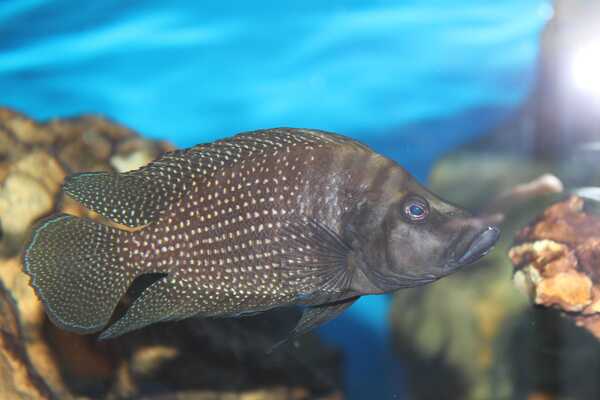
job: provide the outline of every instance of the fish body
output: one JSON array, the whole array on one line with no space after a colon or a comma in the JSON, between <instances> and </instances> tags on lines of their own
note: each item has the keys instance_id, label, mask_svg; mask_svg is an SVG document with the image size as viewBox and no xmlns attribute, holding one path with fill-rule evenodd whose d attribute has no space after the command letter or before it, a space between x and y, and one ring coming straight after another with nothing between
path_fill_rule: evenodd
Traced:
<instances>
[{"instance_id":1,"label":"fish body","mask_svg":"<svg viewBox=\"0 0 600 400\"><path fill-rule=\"evenodd\" d=\"M137 277L152 273L164 274L142 292L121 318L102 333L103 338L113 337L155 322L183 319L192 316L240 316L288 305L301 305L306 308L292 335L298 335L338 315L362 295L377 294L432 282L483 256L499 237L497 228L443 201L418 184L402 167L350 138L317 130L282 128L244 133L224 140L166 154L139 170L118 174L102 172L77 174L66 179L63 190L87 207L116 222L135 228L132 232L68 215L53 216L36 230L24 256L25 271L32 277L32 284L53 322L66 329L87 334L105 329L118 302Z\"/></svg>"}]
</instances>

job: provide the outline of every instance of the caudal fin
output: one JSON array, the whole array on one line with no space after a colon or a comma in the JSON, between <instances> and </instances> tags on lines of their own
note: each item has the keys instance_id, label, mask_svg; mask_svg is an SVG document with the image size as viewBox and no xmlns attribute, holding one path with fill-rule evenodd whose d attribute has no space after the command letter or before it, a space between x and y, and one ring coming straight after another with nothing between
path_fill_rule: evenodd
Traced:
<instances>
[{"instance_id":1,"label":"caudal fin","mask_svg":"<svg viewBox=\"0 0 600 400\"><path fill-rule=\"evenodd\" d=\"M129 237L130 233L85 219L67 215L58 215L46 221L35 231L24 256L24 270L31 278L31 284L44 305L47 313L53 322L64 329L81 333L91 333L101 330L108 322L119 301L138 274L138 269L132 262L129 248L130 242Z\"/></svg>"}]
</instances>

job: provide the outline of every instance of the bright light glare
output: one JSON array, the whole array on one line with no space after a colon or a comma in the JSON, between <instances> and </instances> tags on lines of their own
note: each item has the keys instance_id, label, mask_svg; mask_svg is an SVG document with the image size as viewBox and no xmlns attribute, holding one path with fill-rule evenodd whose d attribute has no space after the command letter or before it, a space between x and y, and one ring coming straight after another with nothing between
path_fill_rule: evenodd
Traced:
<instances>
[{"instance_id":1,"label":"bright light glare","mask_svg":"<svg viewBox=\"0 0 600 400\"><path fill-rule=\"evenodd\" d=\"M574 53L571 66L571 72L573 81L576 87L580 90L600 98L600 43L594 43L583 47Z\"/></svg>"}]
</instances>

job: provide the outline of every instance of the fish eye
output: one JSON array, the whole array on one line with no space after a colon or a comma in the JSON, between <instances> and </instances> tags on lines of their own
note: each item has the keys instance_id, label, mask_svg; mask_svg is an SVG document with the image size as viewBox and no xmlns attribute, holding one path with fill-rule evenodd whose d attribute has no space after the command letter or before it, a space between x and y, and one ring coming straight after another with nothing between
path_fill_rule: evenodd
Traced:
<instances>
[{"instance_id":1,"label":"fish eye","mask_svg":"<svg viewBox=\"0 0 600 400\"><path fill-rule=\"evenodd\" d=\"M427 203L424 199L417 197L409 197L403 204L403 213L406 219L410 222L422 222L426 219L429 214L429 207Z\"/></svg>"}]
</instances>

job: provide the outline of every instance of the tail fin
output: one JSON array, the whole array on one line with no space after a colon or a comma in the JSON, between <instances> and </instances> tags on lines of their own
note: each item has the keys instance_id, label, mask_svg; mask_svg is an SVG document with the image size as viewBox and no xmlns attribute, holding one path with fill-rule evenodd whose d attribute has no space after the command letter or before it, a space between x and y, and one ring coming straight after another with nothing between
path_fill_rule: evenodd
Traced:
<instances>
[{"instance_id":1,"label":"tail fin","mask_svg":"<svg viewBox=\"0 0 600 400\"><path fill-rule=\"evenodd\" d=\"M24 270L31 278L31 284L44 305L47 313L53 322L64 329L81 333L91 333L101 330L108 322L119 301L140 271L132 262L129 237L130 233L85 219L67 215L58 215L46 221L34 233L24 257Z\"/></svg>"}]
</instances>

